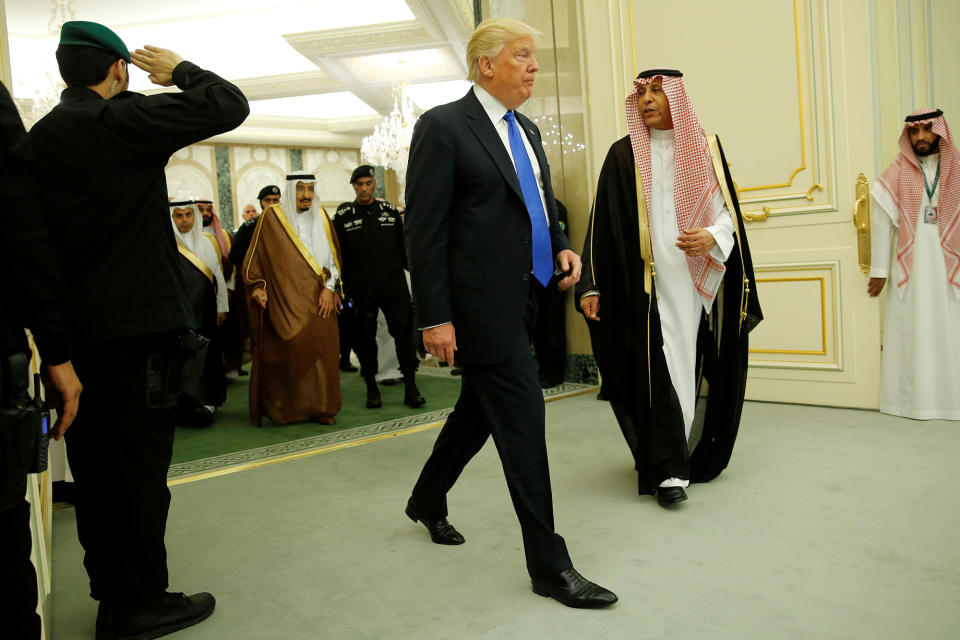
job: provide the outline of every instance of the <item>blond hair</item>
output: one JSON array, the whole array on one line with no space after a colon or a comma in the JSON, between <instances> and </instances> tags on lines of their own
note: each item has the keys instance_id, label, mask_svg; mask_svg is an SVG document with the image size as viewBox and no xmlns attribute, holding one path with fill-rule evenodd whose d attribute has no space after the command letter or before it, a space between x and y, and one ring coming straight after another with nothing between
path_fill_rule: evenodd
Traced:
<instances>
[{"instance_id":1,"label":"blond hair","mask_svg":"<svg viewBox=\"0 0 960 640\"><path fill-rule=\"evenodd\" d=\"M500 53L507 42L523 37L542 37L542 33L524 22L514 19L488 19L483 21L477 26L468 43L466 51L466 59L468 71L467 79L475 83L479 82L481 78L478 61L483 56L493 58Z\"/></svg>"}]
</instances>

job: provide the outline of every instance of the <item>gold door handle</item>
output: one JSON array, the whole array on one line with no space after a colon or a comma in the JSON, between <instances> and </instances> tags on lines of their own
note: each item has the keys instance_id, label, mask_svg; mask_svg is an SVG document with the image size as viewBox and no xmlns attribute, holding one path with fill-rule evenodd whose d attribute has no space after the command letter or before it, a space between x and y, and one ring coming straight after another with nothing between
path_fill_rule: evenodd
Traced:
<instances>
[{"instance_id":1,"label":"gold door handle","mask_svg":"<svg viewBox=\"0 0 960 640\"><path fill-rule=\"evenodd\" d=\"M855 193L856 197L853 209L853 222L857 232L858 254L860 269L864 275L869 274L871 258L871 243L869 186L868 181L864 174L860 172L855 187Z\"/></svg>"},{"instance_id":2,"label":"gold door handle","mask_svg":"<svg viewBox=\"0 0 960 640\"><path fill-rule=\"evenodd\" d=\"M768 220L767 219L772 211L770 206L764 206L761 212L757 213L753 212L744 212L742 216L745 222L752 222Z\"/></svg>"}]
</instances>

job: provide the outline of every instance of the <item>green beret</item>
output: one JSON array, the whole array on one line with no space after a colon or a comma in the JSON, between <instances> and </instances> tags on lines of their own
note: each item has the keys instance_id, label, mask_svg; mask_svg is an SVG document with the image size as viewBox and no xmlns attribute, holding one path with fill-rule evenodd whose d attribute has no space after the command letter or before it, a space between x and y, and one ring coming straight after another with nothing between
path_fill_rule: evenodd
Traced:
<instances>
[{"instance_id":1,"label":"green beret","mask_svg":"<svg viewBox=\"0 0 960 640\"><path fill-rule=\"evenodd\" d=\"M118 35L105 26L94 22L84 21L68 21L63 24L59 44L64 45L76 45L89 46L102 49L115 54L129 63L130 59L129 51L124 43Z\"/></svg>"}]
</instances>

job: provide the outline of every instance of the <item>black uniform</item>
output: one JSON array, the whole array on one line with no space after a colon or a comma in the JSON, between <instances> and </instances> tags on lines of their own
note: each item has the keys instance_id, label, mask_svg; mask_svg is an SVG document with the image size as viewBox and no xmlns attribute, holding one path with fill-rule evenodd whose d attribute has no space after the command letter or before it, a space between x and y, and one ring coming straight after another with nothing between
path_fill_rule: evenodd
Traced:
<instances>
[{"instance_id":1,"label":"black uniform","mask_svg":"<svg viewBox=\"0 0 960 640\"><path fill-rule=\"evenodd\" d=\"M228 257L231 263L238 270L242 269L243 262L250 244L257 222L259 218L255 218L245 222L238 228L233 237ZM242 281L242 277L238 277L236 281L238 282Z\"/></svg>"},{"instance_id":2,"label":"black uniform","mask_svg":"<svg viewBox=\"0 0 960 640\"><path fill-rule=\"evenodd\" d=\"M154 374L175 362L176 336L190 323L175 238L170 220L164 167L174 151L239 126L250 110L239 88L187 61L173 70L173 81L183 92L146 96L126 91L109 100L84 87L67 87L58 105L31 129L38 183L55 181L38 192L51 225L51 236L65 266L67 326L74 341L74 365L84 385L84 405L67 435L71 467L75 478L77 526L94 599L119 604L147 603L161 596L168 587L164 533L170 497L166 482L174 435L174 408L162 400L165 382Z\"/></svg>"},{"instance_id":3,"label":"black uniform","mask_svg":"<svg viewBox=\"0 0 960 640\"><path fill-rule=\"evenodd\" d=\"M386 202L375 200L370 205L360 205L356 201L342 204L337 209L334 223L342 254L342 277L345 295L352 299L356 310L355 348L361 365L361 376L368 378L376 375L378 370L376 336L379 309L383 311L390 334L394 337L400 369L405 377L412 376L419 365L414 348L412 303L405 275L407 264L403 233L403 223L397 208Z\"/></svg>"},{"instance_id":4,"label":"black uniform","mask_svg":"<svg viewBox=\"0 0 960 640\"><path fill-rule=\"evenodd\" d=\"M57 258L49 240L43 215L34 196L35 190L28 173L31 154L29 141L21 119L6 87L0 83L0 198L4 204L0 242L0 269L9 276L0 301L0 359L15 353L30 353L23 327L30 326L45 365L58 365L70 360L69 345L59 301L62 294L62 284ZM41 627L37 613L37 584L35 571L31 561L30 505L24 499L27 484L26 470L21 461L10 457L13 452L8 431L0 425L0 570L0 616L5 634L12 638L39 639ZM0 380L1 392L5 382Z\"/></svg>"}]
</instances>

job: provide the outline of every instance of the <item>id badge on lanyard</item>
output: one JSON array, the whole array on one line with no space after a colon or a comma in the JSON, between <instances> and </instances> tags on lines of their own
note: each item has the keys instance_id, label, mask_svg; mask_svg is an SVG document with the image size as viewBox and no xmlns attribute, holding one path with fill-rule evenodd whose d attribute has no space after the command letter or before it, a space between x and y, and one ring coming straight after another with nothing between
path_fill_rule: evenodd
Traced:
<instances>
[{"instance_id":1,"label":"id badge on lanyard","mask_svg":"<svg viewBox=\"0 0 960 640\"><path fill-rule=\"evenodd\" d=\"M932 200L940 179L940 161L938 160L936 175L934 180L932 186L928 183L926 174L921 167L921 172L924 182L924 188L928 198L931 202L925 205L923 219L924 223L936 223L937 207L932 206Z\"/></svg>"}]
</instances>

